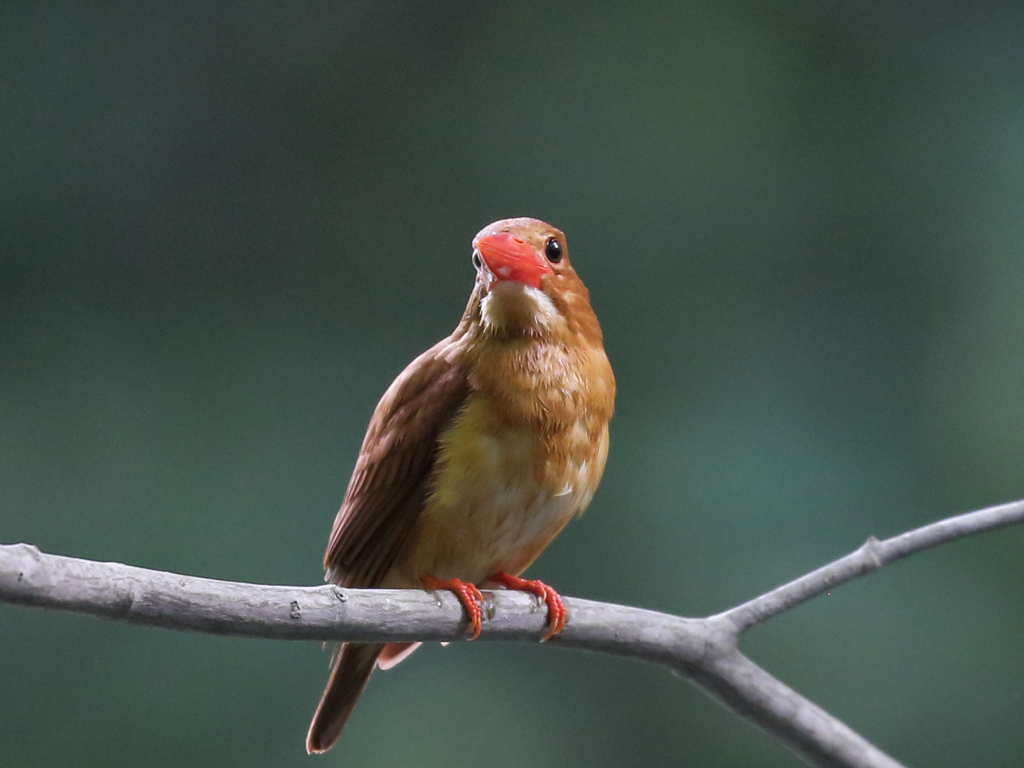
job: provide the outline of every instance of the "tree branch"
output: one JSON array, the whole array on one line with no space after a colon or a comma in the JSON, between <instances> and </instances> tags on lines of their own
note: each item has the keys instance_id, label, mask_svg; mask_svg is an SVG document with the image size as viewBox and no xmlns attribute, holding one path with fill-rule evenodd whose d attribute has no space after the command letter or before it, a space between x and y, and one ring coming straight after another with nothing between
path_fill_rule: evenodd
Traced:
<instances>
[{"instance_id":1,"label":"tree branch","mask_svg":"<svg viewBox=\"0 0 1024 768\"><path fill-rule=\"evenodd\" d=\"M788 610L855 578L875 571L883 566L919 552L975 534L1024 522L1024 499L947 518L881 541L871 536L857 551L712 618L731 621L740 632Z\"/></svg>"},{"instance_id":2,"label":"tree branch","mask_svg":"<svg viewBox=\"0 0 1024 768\"><path fill-rule=\"evenodd\" d=\"M553 646L582 649L647 660L670 667L814 765L831 768L899 768L899 764L828 713L783 684L737 650L739 633L838 585L914 553L979 532L1024 521L1024 500L952 517L882 541L871 538L855 552L742 605L706 619L685 618L623 606L565 597L569 620L564 631L549 642ZM352 590L332 586L310 587L268 586L204 579L128 566L45 554L27 544L0 545L0 600L21 605L75 611L131 623L217 634L294 640L383 641L454 641L466 639L461 606L450 593L431 594L416 590ZM524 592L488 591L482 640L537 640L544 634L546 613Z\"/></svg>"}]
</instances>

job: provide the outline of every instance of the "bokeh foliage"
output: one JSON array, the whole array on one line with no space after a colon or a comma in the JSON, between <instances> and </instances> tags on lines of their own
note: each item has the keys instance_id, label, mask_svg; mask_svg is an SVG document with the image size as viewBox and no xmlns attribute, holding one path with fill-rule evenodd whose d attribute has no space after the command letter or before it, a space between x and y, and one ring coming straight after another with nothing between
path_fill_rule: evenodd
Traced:
<instances>
[{"instance_id":1,"label":"bokeh foliage","mask_svg":"<svg viewBox=\"0 0 1024 768\"><path fill-rule=\"evenodd\" d=\"M1024 495L1024 11L1018 3L635 2L631 3L135 2L2 4L0 19L0 542L31 541L47 551L217 577L271 583L318 583L325 539L375 399L410 358L454 327L472 283L468 241L492 219L532 214L563 228L602 322L621 389L606 480L586 517L559 538L530 572L570 594L695 615L718 611L853 549L869 534L886 536L939 517ZM756 659L911 766L1017 766L1024 746L1024 532L1007 530L911 559L755 630L743 645ZM13 766L302 766L305 727L326 674L327 655L314 645L221 639L124 626L0 605L0 762ZM318 762L359 766L796 766L794 757L659 668L529 646L481 644L424 649L396 671L376 676L339 747Z\"/></svg>"}]
</instances>

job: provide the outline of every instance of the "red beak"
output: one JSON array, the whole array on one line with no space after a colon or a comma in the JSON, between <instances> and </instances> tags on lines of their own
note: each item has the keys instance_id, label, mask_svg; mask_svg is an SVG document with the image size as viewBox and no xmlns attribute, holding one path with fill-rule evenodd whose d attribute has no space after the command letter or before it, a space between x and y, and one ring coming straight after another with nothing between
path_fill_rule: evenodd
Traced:
<instances>
[{"instance_id":1,"label":"red beak","mask_svg":"<svg viewBox=\"0 0 1024 768\"><path fill-rule=\"evenodd\" d=\"M517 236L507 232L501 232L480 238L474 244L487 268L494 276L496 281L510 281L519 282L539 289L542 276L553 272L552 268L540 254L523 240Z\"/></svg>"}]
</instances>

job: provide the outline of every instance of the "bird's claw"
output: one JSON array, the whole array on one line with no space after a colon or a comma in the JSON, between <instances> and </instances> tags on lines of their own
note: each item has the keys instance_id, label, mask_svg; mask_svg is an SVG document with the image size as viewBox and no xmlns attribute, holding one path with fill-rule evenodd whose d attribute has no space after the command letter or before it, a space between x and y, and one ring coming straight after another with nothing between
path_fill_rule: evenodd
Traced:
<instances>
[{"instance_id":1,"label":"bird's claw","mask_svg":"<svg viewBox=\"0 0 1024 768\"><path fill-rule=\"evenodd\" d=\"M482 630L483 604L483 596L479 589L474 585L455 578L442 580L429 575L420 576L420 582L427 591L447 590L453 593L465 609L469 623L470 641L478 638Z\"/></svg>"},{"instance_id":2,"label":"bird's claw","mask_svg":"<svg viewBox=\"0 0 1024 768\"><path fill-rule=\"evenodd\" d=\"M539 601L547 606L547 614L548 630L540 642L545 642L562 631L565 625L567 615L567 611L559 594L551 587L538 580L526 580L503 572L490 576L488 580L509 589L525 591L536 596Z\"/></svg>"}]
</instances>

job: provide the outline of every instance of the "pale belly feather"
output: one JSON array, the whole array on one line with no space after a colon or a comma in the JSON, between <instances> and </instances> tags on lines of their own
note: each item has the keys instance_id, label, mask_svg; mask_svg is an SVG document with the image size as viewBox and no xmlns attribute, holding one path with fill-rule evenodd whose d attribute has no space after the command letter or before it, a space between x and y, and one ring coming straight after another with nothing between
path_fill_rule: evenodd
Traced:
<instances>
[{"instance_id":1,"label":"pale belly feather","mask_svg":"<svg viewBox=\"0 0 1024 768\"><path fill-rule=\"evenodd\" d=\"M599 481L607 451L607 430L603 431L597 445L583 420L565 429L558 439L559 451L552 451L533 429L496 424L483 403L471 404L442 440L442 460L436 468L432 491L410 542L381 586L395 587L418 586L420 575L478 583L498 571L517 575L526 569L564 525L587 506Z\"/></svg>"}]
</instances>

